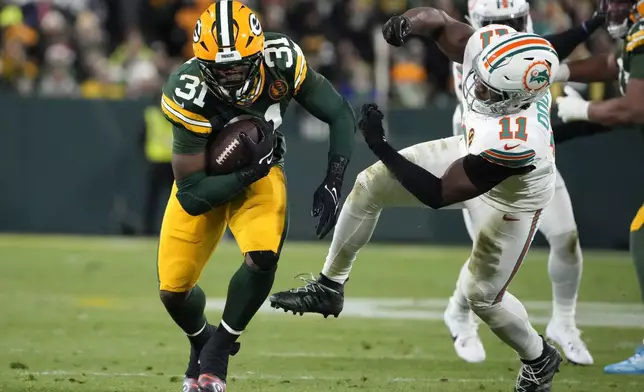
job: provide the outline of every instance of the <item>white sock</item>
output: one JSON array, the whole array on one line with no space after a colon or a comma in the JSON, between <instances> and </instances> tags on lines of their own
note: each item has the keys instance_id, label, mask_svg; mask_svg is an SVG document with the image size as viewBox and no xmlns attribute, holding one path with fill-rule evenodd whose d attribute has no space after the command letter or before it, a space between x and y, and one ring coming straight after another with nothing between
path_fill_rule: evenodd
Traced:
<instances>
[{"instance_id":1,"label":"white sock","mask_svg":"<svg viewBox=\"0 0 644 392\"><path fill-rule=\"evenodd\" d=\"M368 192L357 192L353 190L347 199L340 214L322 272L329 279L342 284L348 279L354 261L358 253L369 241L377 224L381 209L369 203Z\"/></svg>"},{"instance_id":2,"label":"white sock","mask_svg":"<svg viewBox=\"0 0 644 392\"><path fill-rule=\"evenodd\" d=\"M576 231L555 236L548 238L550 246L550 253L548 265L548 272L552 283L553 301L553 312L552 319L559 323L575 325L575 316L577 296L582 274L583 262L581 250Z\"/></svg>"},{"instance_id":3,"label":"white sock","mask_svg":"<svg viewBox=\"0 0 644 392\"><path fill-rule=\"evenodd\" d=\"M458 282L465 281L462 279L466 279L469 272L468 267L469 259L461 268L454 292L453 293L452 298L453 302L457 305L456 307L460 312L465 313L470 312L471 310L467 301L467 299L460 283Z\"/></svg>"}]
</instances>

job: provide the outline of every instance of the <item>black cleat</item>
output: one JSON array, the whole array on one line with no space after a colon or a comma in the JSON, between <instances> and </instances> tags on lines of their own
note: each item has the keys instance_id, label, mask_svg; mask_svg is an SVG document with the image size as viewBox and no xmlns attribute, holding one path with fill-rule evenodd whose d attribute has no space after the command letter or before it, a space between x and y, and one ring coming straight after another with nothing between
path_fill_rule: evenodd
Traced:
<instances>
[{"instance_id":1,"label":"black cleat","mask_svg":"<svg viewBox=\"0 0 644 392\"><path fill-rule=\"evenodd\" d=\"M185 377L183 380L182 388L182 392L201 392L199 388L198 381L198 379Z\"/></svg>"},{"instance_id":2,"label":"black cleat","mask_svg":"<svg viewBox=\"0 0 644 392\"><path fill-rule=\"evenodd\" d=\"M211 374L203 374L199 376L198 382L199 392L226 392L226 382L222 380L216 376Z\"/></svg>"},{"instance_id":3,"label":"black cleat","mask_svg":"<svg viewBox=\"0 0 644 392\"><path fill-rule=\"evenodd\" d=\"M562 357L555 347L549 344L544 340L544 350L542 356L536 360L528 362L524 362L520 370L516 383L515 392L550 392L552 387L552 382L555 375L559 370L560 363L562 362Z\"/></svg>"},{"instance_id":4,"label":"black cleat","mask_svg":"<svg viewBox=\"0 0 644 392\"><path fill-rule=\"evenodd\" d=\"M200 392L224 392L226 388L226 380L228 368L229 357L237 354L240 349L240 343L228 341L225 334L216 330L212 335L202 350L200 356L200 363L201 373L198 379L198 383L200 388Z\"/></svg>"},{"instance_id":5,"label":"black cleat","mask_svg":"<svg viewBox=\"0 0 644 392\"><path fill-rule=\"evenodd\" d=\"M326 319L329 315L333 315L337 318L343 308L344 294L342 285L331 281L322 275L316 281L312 276L309 278L299 277L306 283L304 286L272 294L269 298L272 308L282 308L286 312L292 310L293 314L300 313L317 313L322 314ZM332 285L337 287L330 287Z\"/></svg>"}]
</instances>

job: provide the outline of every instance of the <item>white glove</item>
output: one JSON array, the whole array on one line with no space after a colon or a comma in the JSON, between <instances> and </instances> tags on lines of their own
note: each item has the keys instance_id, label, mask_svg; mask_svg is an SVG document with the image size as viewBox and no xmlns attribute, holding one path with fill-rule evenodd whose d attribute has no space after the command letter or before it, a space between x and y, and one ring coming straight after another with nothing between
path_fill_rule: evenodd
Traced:
<instances>
[{"instance_id":1,"label":"white glove","mask_svg":"<svg viewBox=\"0 0 644 392\"><path fill-rule=\"evenodd\" d=\"M588 114L590 103L582 98L580 94L570 86L567 86L563 89L566 96L558 97L556 101L558 108L558 116L566 123L574 121L586 121L589 119Z\"/></svg>"}]
</instances>

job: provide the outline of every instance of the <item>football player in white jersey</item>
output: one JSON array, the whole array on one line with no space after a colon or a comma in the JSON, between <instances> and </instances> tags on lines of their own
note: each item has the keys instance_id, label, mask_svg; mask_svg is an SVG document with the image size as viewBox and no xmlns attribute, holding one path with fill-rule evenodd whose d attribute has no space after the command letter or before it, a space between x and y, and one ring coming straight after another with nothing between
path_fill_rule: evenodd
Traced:
<instances>
[{"instance_id":1,"label":"football player in white jersey","mask_svg":"<svg viewBox=\"0 0 644 392\"><path fill-rule=\"evenodd\" d=\"M573 363L584 365L593 365L593 359L581 337L575 319L577 295L582 273L582 255L570 197L563 179L558 172L554 199L543 212L539 229L550 245L550 253L548 261L548 272L552 283L553 303L553 311L551 320L546 329L546 336L561 346L566 357ZM533 33L532 22L529 5L526 0L501 1L495 0L468 0L468 21L476 30L491 24L508 26L517 31ZM465 315L451 299L444 315L445 321L454 340L454 345L457 355L468 362L482 362L485 358L485 351L477 332L477 326L472 317ZM558 34L543 37L553 45L561 60L565 59L577 46L589 38L592 33L604 24L604 17L596 15L579 26ZM464 100L462 91L463 65L453 62L452 69L455 92L459 102L453 116L453 134L458 135L464 132L461 119ZM500 27L480 36L484 47L488 44L492 35L508 34L508 28ZM463 208L464 222L471 239L474 240L474 232L468 210Z\"/></svg>"},{"instance_id":2,"label":"football player in white jersey","mask_svg":"<svg viewBox=\"0 0 644 392\"><path fill-rule=\"evenodd\" d=\"M468 208L476 236L472 252L461 272L454 300L468 313L470 308L485 322L498 337L516 351L523 363L514 390L522 392L550 391L552 380L562 359L558 351L541 337L531 325L524 306L506 290L524 258L538 228L543 208L549 203L555 192L556 171L549 116L551 99L548 88L559 65L557 53L548 41L534 34L516 33L492 37L490 45L483 49L481 36L502 26L488 26L475 33L469 26L454 20L441 11L431 8L416 8L389 20L383 29L384 38L392 45L401 46L410 33L431 36L450 59L465 64L464 98L468 108L463 120L469 134L418 144L398 152L385 141L381 114L375 105L363 105L360 125L367 143L380 161L359 174L353 189L342 209L327 259L319 279L310 281L303 287L274 294L270 299L273 306L296 312L313 312L338 315L342 308L344 285L359 250L369 241L383 207L427 205L433 208Z\"/></svg>"}]
</instances>

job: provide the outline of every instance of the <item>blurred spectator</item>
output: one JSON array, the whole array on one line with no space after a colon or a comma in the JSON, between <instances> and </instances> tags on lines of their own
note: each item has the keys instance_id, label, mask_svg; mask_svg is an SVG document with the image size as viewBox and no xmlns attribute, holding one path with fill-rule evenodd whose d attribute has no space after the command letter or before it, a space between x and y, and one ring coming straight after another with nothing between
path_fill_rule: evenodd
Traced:
<instances>
[{"instance_id":1,"label":"blurred spectator","mask_svg":"<svg viewBox=\"0 0 644 392\"><path fill-rule=\"evenodd\" d=\"M181 63L192 57L192 34L196 19L214 0L5 0L0 12L0 89L25 94L111 99L136 98L156 94L167 76ZM374 39L380 40L380 26L390 16L418 6L434 6L444 10L453 17L462 20L467 8L467 0L242 0L258 12L265 30L286 33L296 40L306 56L310 66L327 77L355 105L374 98ZM451 94L449 62L432 41L426 39L411 43L403 49L390 48L391 103L409 107L421 107ZM594 12L596 0L535 0L530 2L536 32L545 34L562 30L582 22ZM586 56L589 51L602 52L614 50L614 44L605 33L597 33L586 46L573 54L572 58Z\"/></svg>"},{"instance_id":2,"label":"blurred spectator","mask_svg":"<svg viewBox=\"0 0 644 392\"><path fill-rule=\"evenodd\" d=\"M427 72L423 64L425 49L421 40L413 39L405 47L397 48L394 52L394 62L391 70L391 74L393 93L396 99L403 107L412 108L417 108L423 106L427 100L430 91L430 87L427 82L428 79Z\"/></svg>"},{"instance_id":3,"label":"blurred spectator","mask_svg":"<svg viewBox=\"0 0 644 392\"><path fill-rule=\"evenodd\" d=\"M145 157L148 164L147 183L145 206L145 213L143 225L144 234L151 235L158 234L164 204L168 199L174 179L171 162L173 141L172 126L165 118L159 106L160 94L157 94L150 102L144 113L144 131L142 135L142 141Z\"/></svg>"}]
</instances>

